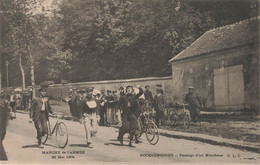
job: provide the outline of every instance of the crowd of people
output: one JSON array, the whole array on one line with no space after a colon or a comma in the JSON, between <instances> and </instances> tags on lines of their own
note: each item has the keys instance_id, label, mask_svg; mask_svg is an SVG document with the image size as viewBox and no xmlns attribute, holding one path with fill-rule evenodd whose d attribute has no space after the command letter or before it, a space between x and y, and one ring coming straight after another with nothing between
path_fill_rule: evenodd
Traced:
<instances>
[{"instance_id":1,"label":"crowd of people","mask_svg":"<svg viewBox=\"0 0 260 165\"><path fill-rule=\"evenodd\" d=\"M156 88L157 93L154 98L152 94L149 84L145 86L145 91L139 86L134 87L130 85L126 87L122 86L117 90L101 90L100 93L97 89L90 87L85 90L80 90L75 88L71 89L69 95L66 99L69 105L71 114L73 116L80 119L84 118L86 125L86 130L96 130L93 132L96 132L97 125L103 126L107 126L116 125L120 127L119 136L118 134L118 139L122 144L123 142L122 138L125 133L130 133L130 139L133 139L134 133L137 129L137 119L142 112L144 105L144 101L148 101L149 104L155 109L156 113L156 123L159 128L159 122L163 115L163 112L166 106L165 99L163 93L162 85L157 85ZM92 134L87 133L87 142L90 147L92 146L91 141ZM86 104L89 102L95 102L95 109L91 108ZM139 142L138 138L135 138L137 144ZM129 146L132 146L132 142L130 142Z\"/></svg>"},{"instance_id":2,"label":"crowd of people","mask_svg":"<svg viewBox=\"0 0 260 165\"><path fill-rule=\"evenodd\" d=\"M28 110L30 105L30 101L32 100L32 92L28 90L21 91L17 91L13 90L8 93L1 92L1 97L5 99L7 101L13 112L16 112L17 109L22 110Z\"/></svg>"},{"instance_id":3,"label":"crowd of people","mask_svg":"<svg viewBox=\"0 0 260 165\"><path fill-rule=\"evenodd\" d=\"M131 85L125 86L127 87L122 86L117 90L114 91L110 90L103 90L99 91L93 87L89 87L85 90L81 90L74 88L69 90L69 96L64 99L69 103L71 115L79 119L79 123L84 124L86 135L87 147L93 148L92 139L97 132L98 125L103 126L107 126L116 125L120 127L117 139L123 145L123 138L125 134L129 134L130 141L129 142L129 146L133 147L132 141L135 139L135 143L139 143L138 132L140 128L138 126L138 118L143 111L145 101L153 109L155 110L155 122L159 129L160 126L160 121L164 114L166 108L166 104L162 85L157 84L156 87L156 94L154 97L150 89L150 85L146 85L144 90L138 85L135 87ZM2 155L0 160L7 159L2 143L5 136L6 128L6 124L10 114L9 112L15 112L16 108L27 109L29 108L29 117L33 120L37 133L37 139L40 148L43 148L42 141L42 137L45 136L48 130L47 126L47 122L49 119L49 113L53 113L47 94L47 87L42 87L39 89L40 95L33 99L32 99L29 91L19 92L12 91L8 96L1 93L0 107L1 111L1 143L0 147ZM190 112L192 121L195 121L196 117L200 122L200 111L203 106L198 96L194 92L194 87L188 87L189 91L186 95L184 102L188 104L188 108Z\"/></svg>"}]
</instances>

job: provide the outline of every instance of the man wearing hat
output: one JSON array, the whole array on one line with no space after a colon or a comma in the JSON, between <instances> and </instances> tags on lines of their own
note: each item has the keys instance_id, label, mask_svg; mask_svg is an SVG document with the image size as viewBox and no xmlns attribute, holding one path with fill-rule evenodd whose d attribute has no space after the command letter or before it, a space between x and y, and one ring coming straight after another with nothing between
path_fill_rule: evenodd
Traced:
<instances>
[{"instance_id":1,"label":"man wearing hat","mask_svg":"<svg viewBox=\"0 0 260 165\"><path fill-rule=\"evenodd\" d=\"M120 96L120 97L125 95L124 90L124 86L120 86L119 90Z\"/></svg>"},{"instance_id":2,"label":"man wearing hat","mask_svg":"<svg viewBox=\"0 0 260 165\"><path fill-rule=\"evenodd\" d=\"M156 112L156 124L159 129L159 125L160 121L164 114L164 111L166 107L166 103L165 101L163 89L162 90L161 86L157 86L156 91L157 93L154 98L154 108Z\"/></svg>"},{"instance_id":3,"label":"man wearing hat","mask_svg":"<svg viewBox=\"0 0 260 165\"><path fill-rule=\"evenodd\" d=\"M16 112L16 110L15 106L17 98L14 91L12 91L9 97L9 101L10 107L11 107L13 112Z\"/></svg>"},{"instance_id":4,"label":"man wearing hat","mask_svg":"<svg viewBox=\"0 0 260 165\"><path fill-rule=\"evenodd\" d=\"M123 143L123 137L125 133L129 133L130 135L130 139L129 146L133 147L132 143L133 137L136 133L137 128L138 130L137 116L135 115L139 108L138 98L143 94L143 92L142 88L138 87L139 88L139 92L138 94L134 94L133 91L134 87L130 85L126 87L126 94L119 99L118 106L121 107L122 111L122 125L119 130L119 134L117 138L122 145Z\"/></svg>"},{"instance_id":5,"label":"man wearing hat","mask_svg":"<svg viewBox=\"0 0 260 165\"><path fill-rule=\"evenodd\" d=\"M106 121L108 126L109 126L114 123L113 110L115 104L114 103L114 97L111 90L107 90L107 94L106 98L107 102L107 106Z\"/></svg>"},{"instance_id":6,"label":"man wearing hat","mask_svg":"<svg viewBox=\"0 0 260 165\"><path fill-rule=\"evenodd\" d=\"M191 117L191 121L194 122L196 121L196 117L197 117L200 123L201 118L200 117L200 110L203 106L199 98L194 92L194 88L193 86L189 86L188 88L189 92L186 94L184 102L188 104L188 108L190 112Z\"/></svg>"},{"instance_id":7,"label":"man wearing hat","mask_svg":"<svg viewBox=\"0 0 260 165\"><path fill-rule=\"evenodd\" d=\"M32 105L31 103L30 111L32 112L30 118L32 118L34 122L35 127L37 131L37 135L38 143L40 148L43 148L42 143L42 136L45 136L48 132L47 122L49 119L49 113L53 113L52 109L49 103L49 100L46 94L47 88L43 88L43 87L39 89L40 95L40 96L32 100Z\"/></svg>"},{"instance_id":8,"label":"man wearing hat","mask_svg":"<svg viewBox=\"0 0 260 165\"><path fill-rule=\"evenodd\" d=\"M29 97L29 92L25 90L23 93L22 98L22 106L23 110L27 110L29 103L30 95Z\"/></svg>"},{"instance_id":9,"label":"man wearing hat","mask_svg":"<svg viewBox=\"0 0 260 165\"><path fill-rule=\"evenodd\" d=\"M80 123L82 123L82 118L84 121L84 129L85 127L87 145L89 148L93 148L92 139L92 138L97 132L97 118L96 113L98 106L98 105L93 95L93 88L87 88L86 91L86 97L81 100L80 105L80 111L81 111L79 119L80 119Z\"/></svg>"},{"instance_id":10,"label":"man wearing hat","mask_svg":"<svg viewBox=\"0 0 260 165\"><path fill-rule=\"evenodd\" d=\"M151 104L153 102L153 98L152 94L150 90L150 86L148 85L146 85L145 88L146 89L144 93L145 99L146 100L150 102Z\"/></svg>"},{"instance_id":11,"label":"man wearing hat","mask_svg":"<svg viewBox=\"0 0 260 165\"><path fill-rule=\"evenodd\" d=\"M103 126L105 125L105 121L106 107L106 101L105 97L106 99L105 90L101 90L101 93L99 101L100 116L100 125Z\"/></svg>"}]
</instances>

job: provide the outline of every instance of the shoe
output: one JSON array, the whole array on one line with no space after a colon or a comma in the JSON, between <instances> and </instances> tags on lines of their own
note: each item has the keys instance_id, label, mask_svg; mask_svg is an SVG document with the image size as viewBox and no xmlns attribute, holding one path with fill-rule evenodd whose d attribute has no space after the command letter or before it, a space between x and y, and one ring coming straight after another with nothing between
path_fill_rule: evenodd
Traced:
<instances>
[{"instance_id":1,"label":"shoe","mask_svg":"<svg viewBox=\"0 0 260 165\"><path fill-rule=\"evenodd\" d=\"M130 142L129 145L129 147L131 147L135 148L136 147L132 145L132 142Z\"/></svg>"},{"instance_id":2,"label":"shoe","mask_svg":"<svg viewBox=\"0 0 260 165\"><path fill-rule=\"evenodd\" d=\"M93 148L93 147L92 143L87 143L87 147L89 148Z\"/></svg>"},{"instance_id":3,"label":"shoe","mask_svg":"<svg viewBox=\"0 0 260 165\"><path fill-rule=\"evenodd\" d=\"M135 142L136 144L141 143L143 142L139 140L135 140Z\"/></svg>"},{"instance_id":4,"label":"shoe","mask_svg":"<svg viewBox=\"0 0 260 165\"><path fill-rule=\"evenodd\" d=\"M39 144L39 148L43 148L45 147L41 144Z\"/></svg>"},{"instance_id":5,"label":"shoe","mask_svg":"<svg viewBox=\"0 0 260 165\"><path fill-rule=\"evenodd\" d=\"M119 144L123 145L123 139L118 137L117 136L117 140L121 143Z\"/></svg>"}]
</instances>

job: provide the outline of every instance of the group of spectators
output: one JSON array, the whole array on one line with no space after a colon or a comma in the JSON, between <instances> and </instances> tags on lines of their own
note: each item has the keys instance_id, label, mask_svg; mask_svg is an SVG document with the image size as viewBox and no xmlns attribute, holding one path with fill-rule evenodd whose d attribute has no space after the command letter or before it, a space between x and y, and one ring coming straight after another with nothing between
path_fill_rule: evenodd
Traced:
<instances>
[{"instance_id":1,"label":"group of spectators","mask_svg":"<svg viewBox=\"0 0 260 165\"><path fill-rule=\"evenodd\" d=\"M8 93L1 92L1 97L5 99L6 100L8 104L11 108L13 112L16 112L17 109L22 110L28 110L29 108L29 104L31 99L32 101L32 96L31 91L26 90L22 91L14 91L14 90Z\"/></svg>"},{"instance_id":2,"label":"group of spectators","mask_svg":"<svg viewBox=\"0 0 260 165\"><path fill-rule=\"evenodd\" d=\"M121 126L122 122L122 116L121 118L122 111L122 107L119 106L119 101L121 97L125 95L126 91L126 87L122 86L117 90L104 90L98 91L97 89L91 88L93 91L93 96L97 102L98 103L97 114L100 126L107 126L116 125ZM152 92L150 90L150 86L148 85L145 86L145 90L141 96L138 99L141 104L146 100L151 105L149 106L153 106L155 110L161 109L161 111L158 111L156 117L156 123L159 127L159 120L162 116L163 114L163 110L165 106L165 100L163 96L163 93L162 86L158 84L156 87L157 90L157 94L160 93L154 97L153 96ZM69 90L69 96L64 99L68 102L70 109L71 115L75 117L79 117L80 101L87 96L87 91L84 89L79 89L73 88ZM137 94L139 89L135 87L133 91L136 95Z\"/></svg>"},{"instance_id":3,"label":"group of spectators","mask_svg":"<svg viewBox=\"0 0 260 165\"><path fill-rule=\"evenodd\" d=\"M70 109L71 115L77 118L85 120L84 124L86 129L86 133L87 141L88 146L92 146L92 142L91 137L93 136L93 131L87 131L90 130L95 130L94 132L96 132L97 125L106 126L117 125L120 127L118 139L122 144L122 139L125 133L130 133L130 141L133 139L134 135L137 135L138 129L137 120L140 115L146 107L148 102L149 106L153 107L156 113L156 123L159 128L159 122L163 115L164 110L166 106L164 97L164 93L161 85L156 85L156 94L154 98L151 92L149 84L145 86L145 91L138 85L135 87L128 85L127 87L121 86L117 91L107 90L103 90L99 91L91 86L85 90L81 90L74 88L69 90L69 96L65 98L69 105ZM135 138L137 144L138 142L138 138ZM93 105L96 105L91 108L89 108ZM133 144L130 142L130 147Z\"/></svg>"}]
</instances>

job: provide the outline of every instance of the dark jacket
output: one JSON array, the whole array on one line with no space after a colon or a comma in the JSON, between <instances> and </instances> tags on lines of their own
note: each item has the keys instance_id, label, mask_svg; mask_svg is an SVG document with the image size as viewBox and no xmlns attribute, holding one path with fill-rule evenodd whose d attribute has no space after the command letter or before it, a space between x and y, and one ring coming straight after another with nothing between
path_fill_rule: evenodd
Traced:
<instances>
[{"instance_id":1,"label":"dark jacket","mask_svg":"<svg viewBox=\"0 0 260 165\"><path fill-rule=\"evenodd\" d=\"M188 108L202 108L202 104L199 98L196 94L192 93L187 93L185 97L185 102L188 103Z\"/></svg>"},{"instance_id":2,"label":"dark jacket","mask_svg":"<svg viewBox=\"0 0 260 165\"><path fill-rule=\"evenodd\" d=\"M159 95L160 96L156 95L154 98L154 105L155 111L164 111L166 107L166 104L165 99L163 94Z\"/></svg>"},{"instance_id":3,"label":"dark jacket","mask_svg":"<svg viewBox=\"0 0 260 165\"><path fill-rule=\"evenodd\" d=\"M145 100L146 100L150 101L152 104L153 100L153 97L151 91L147 90L144 92Z\"/></svg>"},{"instance_id":4,"label":"dark jacket","mask_svg":"<svg viewBox=\"0 0 260 165\"><path fill-rule=\"evenodd\" d=\"M39 119L42 106L43 102L41 97L38 97L34 99L33 98L30 110L33 113L30 113L30 117L31 119L32 117L33 121L38 121ZM46 110L45 108L46 119L49 120L49 115L47 114L52 113L53 113L52 109L49 103L49 99L47 97L47 101L45 102L45 106Z\"/></svg>"},{"instance_id":5,"label":"dark jacket","mask_svg":"<svg viewBox=\"0 0 260 165\"><path fill-rule=\"evenodd\" d=\"M5 150L3 146L3 143L2 143L4 139L6 134L6 130L7 122L9 118L9 107L4 99L0 99L0 160L7 160L7 156Z\"/></svg>"},{"instance_id":6,"label":"dark jacket","mask_svg":"<svg viewBox=\"0 0 260 165\"><path fill-rule=\"evenodd\" d=\"M114 108L115 107L115 103L116 101L114 97L115 96L109 95L107 96L106 97L107 103L107 107L110 108Z\"/></svg>"},{"instance_id":7,"label":"dark jacket","mask_svg":"<svg viewBox=\"0 0 260 165\"><path fill-rule=\"evenodd\" d=\"M81 119L84 113L90 114L93 113L97 112L98 106L98 104L94 97L93 96L90 98L86 97L81 100L79 108L80 112L79 117ZM96 102L96 106L97 107L93 108L88 107L87 102L89 101L94 101Z\"/></svg>"},{"instance_id":8,"label":"dark jacket","mask_svg":"<svg viewBox=\"0 0 260 165\"><path fill-rule=\"evenodd\" d=\"M141 108L140 110L140 105L138 101L138 99L143 93L143 91L140 87L139 89L139 93L135 95L136 94L127 94L121 97L120 98L118 103L118 107L122 109L123 111L123 115L126 115L131 113L138 117L140 114Z\"/></svg>"}]
</instances>

